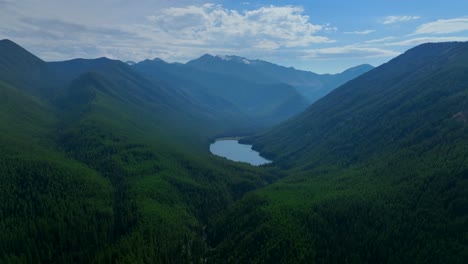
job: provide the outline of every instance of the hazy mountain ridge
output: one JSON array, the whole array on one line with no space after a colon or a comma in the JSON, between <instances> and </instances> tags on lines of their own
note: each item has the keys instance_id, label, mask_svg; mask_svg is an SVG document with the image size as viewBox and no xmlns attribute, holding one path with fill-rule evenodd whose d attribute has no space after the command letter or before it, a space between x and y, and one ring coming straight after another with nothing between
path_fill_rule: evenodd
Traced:
<instances>
[{"instance_id":1,"label":"hazy mountain ridge","mask_svg":"<svg viewBox=\"0 0 468 264\"><path fill-rule=\"evenodd\" d=\"M222 128L232 125L238 127L247 127L243 123L248 124L248 118L242 120L243 116L232 110L216 111L220 108L213 109L208 103L199 101L196 94L188 94L183 90L173 85L146 78L136 71L129 65L120 61L106 58L90 59L78 59L56 62L45 62L16 44L9 40L2 40L0 48L0 66L7 70L0 72L0 79L11 84L24 91L50 102L59 100L62 95L67 92L75 80L86 76L90 77L89 73L97 73L98 78L107 80L108 95L115 94L114 99L125 100L134 100L131 104L141 108L144 104L148 109L152 108L157 112L162 110L165 114L159 113L160 116L167 116L165 122L174 123L171 119L180 120L178 125L185 119L201 122L218 122ZM214 102L219 101L219 98L209 97ZM220 120L230 120L229 124ZM220 128L219 133L223 133L224 129ZM220 103L227 107L228 103ZM156 119L162 120L158 116Z\"/></svg>"},{"instance_id":2,"label":"hazy mountain ridge","mask_svg":"<svg viewBox=\"0 0 468 264\"><path fill-rule=\"evenodd\" d=\"M441 96L456 92L456 89L463 89L463 77L462 72L465 66L461 63L466 55L466 43L443 43L441 44L425 44L412 49L387 63L349 82L320 100L306 111L271 131L271 135L278 133L282 129L291 131L291 135L300 131L292 132L292 128L307 131L308 139L324 141L324 137L318 134L329 135L329 131L339 131L338 124L345 123L372 124L376 129L381 123L383 117L394 114L390 120L397 120L403 117L395 114L410 114L404 110L411 110L411 101L417 98L422 101L423 99L437 100L437 95ZM374 138L378 135L387 135L393 130L383 129L376 131L365 130L367 134L360 133L355 136L369 139ZM311 151L302 148L303 138L295 143L289 142L287 148L297 147L295 151ZM447 82L438 88L433 85L443 78L456 83L451 88ZM434 113L424 118L425 122L432 120L439 114ZM415 120L415 123L406 125L415 125L423 120ZM395 123L394 128L401 127L402 124ZM447 109L451 109L454 105L446 104ZM397 108L401 105L406 105L402 110ZM318 145L311 142L310 146L318 147ZM382 138L378 141L382 143L386 139ZM434 107L430 105L423 105L427 108ZM322 155L328 152L323 149ZM431 91L423 86L431 87ZM307 121L313 117L315 121ZM447 114L452 116L456 112Z\"/></svg>"},{"instance_id":3,"label":"hazy mountain ridge","mask_svg":"<svg viewBox=\"0 0 468 264\"><path fill-rule=\"evenodd\" d=\"M197 97L201 104L210 105L213 97L228 103L226 104L219 104L217 111L221 112L225 111L226 107L230 107L230 111L235 112L250 119L255 119L256 125L263 127L276 124L297 113L305 109L308 105L307 101L291 86L281 83L266 83L258 82L253 78L247 80L238 76L222 73L209 72L199 68L182 64L167 63L159 59L142 61L133 67L138 71L147 76L156 80L160 80L173 85L182 89L188 94L192 94Z\"/></svg>"},{"instance_id":4,"label":"hazy mountain ridge","mask_svg":"<svg viewBox=\"0 0 468 264\"><path fill-rule=\"evenodd\" d=\"M355 77L372 68L370 65L357 66L342 73L333 75L327 74L321 75L310 72L296 70L260 60L250 60L246 58L232 55L228 56L219 55L215 56L205 54L199 58L183 64L179 63L168 63L161 59L147 60L138 63L133 66L136 70L149 77L183 88L185 92L196 95L201 103L209 106L212 97L218 97L231 105L231 111L239 111L247 117L255 120L256 125L267 126L278 123L302 111L309 105L311 101L316 100L341 84ZM222 111L226 107L220 104L221 109L216 111Z\"/></svg>"},{"instance_id":5,"label":"hazy mountain ridge","mask_svg":"<svg viewBox=\"0 0 468 264\"><path fill-rule=\"evenodd\" d=\"M313 102L342 84L372 69L371 65L365 64L354 67L337 74L317 74L309 71L297 70L292 67L286 67L260 60L251 60L237 56L214 56L206 54L199 58L188 62L185 64L205 71L236 76L248 80L254 80L260 83L270 83L281 82L293 86L303 96L307 98L309 102Z\"/></svg>"}]
</instances>

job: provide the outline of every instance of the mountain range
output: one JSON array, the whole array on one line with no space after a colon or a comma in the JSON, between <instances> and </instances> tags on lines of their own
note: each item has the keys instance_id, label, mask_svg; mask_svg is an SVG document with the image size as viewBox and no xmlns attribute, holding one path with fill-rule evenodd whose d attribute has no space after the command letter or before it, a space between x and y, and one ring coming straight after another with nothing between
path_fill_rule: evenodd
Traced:
<instances>
[{"instance_id":1,"label":"mountain range","mask_svg":"<svg viewBox=\"0 0 468 264\"><path fill-rule=\"evenodd\" d=\"M297 70L292 67L286 67L260 60L251 60L237 56L220 56L222 55L213 56L206 54L198 59L188 62L187 65L212 73L216 73L235 76L258 83L267 84L277 82L287 84L293 87L311 103L325 95L335 88L360 75L374 68L372 65L365 64L354 67L337 74L318 74L307 71Z\"/></svg>"},{"instance_id":2,"label":"mountain range","mask_svg":"<svg viewBox=\"0 0 468 264\"><path fill-rule=\"evenodd\" d=\"M160 59L126 63L105 58L46 62L9 40L1 40L0 49L0 263L464 263L468 257L468 122L468 42L422 44L376 68L364 64L335 75L321 75L236 56L204 56L184 64L164 62ZM242 135L241 142L250 144L263 155L273 160L272 164L256 167L210 155L208 147L213 138Z\"/></svg>"},{"instance_id":3,"label":"mountain range","mask_svg":"<svg viewBox=\"0 0 468 264\"><path fill-rule=\"evenodd\" d=\"M340 74L333 75L327 74L321 75L310 72L297 70L280 66L260 60L249 60L245 58L236 56L214 56L206 54L201 57L183 64L179 63L168 63L160 59L147 60L134 64L132 67L149 78L160 80L182 88L188 93L197 98L199 103L211 105L213 101L218 101L222 112L229 105L235 107L249 118L255 120L255 125L269 126L276 124L304 110L310 103L326 94L340 85L373 68L369 65L361 65L348 70Z\"/></svg>"}]
</instances>

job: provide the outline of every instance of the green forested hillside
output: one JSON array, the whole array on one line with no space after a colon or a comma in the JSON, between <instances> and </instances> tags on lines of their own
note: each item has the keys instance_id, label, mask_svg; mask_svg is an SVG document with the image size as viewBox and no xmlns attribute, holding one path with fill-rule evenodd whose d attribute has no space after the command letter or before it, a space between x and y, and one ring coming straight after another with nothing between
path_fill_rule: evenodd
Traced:
<instances>
[{"instance_id":1,"label":"green forested hillside","mask_svg":"<svg viewBox=\"0 0 468 264\"><path fill-rule=\"evenodd\" d=\"M266 132L245 139L275 161L261 168L211 156L208 151L209 141L218 135L243 133L257 120L239 113L239 106L213 93L202 93L202 85L191 90L192 80L178 80L172 83L147 75L121 62L107 59L44 62L10 41L0 41L0 202L0 263L464 263L468 257L468 78L468 43L424 44L344 85L311 106L303 113ZM284 101L285 106L264 108L265 115L281 115L273 111L292 107Z\"/></svg>"},{"instance_id":2,"label":"green forested hillside","mask_svg":"<svg viewBox=\"0 0 468 264\"><path fill-rule=\"evenodd\" d=\"M201 262L207 247L204 237L204 227L212 216L216 215L246 192L265 185L276 177L277 173L230 163L221 159L210 157L202 146L208 145L208 139L223 130L226 125L219 123L219 116L191 103L189 99L175 90L168 90L136 74L123 63L101 59L97 61L71 61L62 66L45 63L46 70L42 74L48 85L47 93L17 87L21 82L10 76L0 83L0 143L1 206L0 211L0 263L116 263ZM63 72L60 76L53 75L54 68ZM16 53L19 59L33 55ZM21 81L29 81L27 73ZM11 62L5 62L7 67L11 67Z\"/></svg>"},{"instance_id":3,"label":"green forested hillside","mask_svg":"<svg viewBox=\"0 0 468 264\"><path fill-rule=\"evenodd\" d=\"M467 110L466 93L468 78L466 74L467 69L468 49L466 43L444 43L440 44L426 44L413 49L383 65L349 82L311 106L308 110L267 132L254 138L256 148L288 165L301 164L311 167L318 163L336 164L340 159L347 164L366 159L391 149L403 148L443 133L447 129L452 132L451 124L458 124L463 128L463 122L458 122L452 117Z\"/></svg>"},{"instance_id":4,"label":"green forested hillside","mask_svg":"<svg viewBox=\"0 0 468 264\"><path fill-rule=\"evenodd\" d=\"M465 117L468 109L468 43L442 43L421 45L337 89L314 104L302 114L263 134L245 140L253 142L255 147L275 160L276 165L288 171L287 177L244 198L215 224L210 237L216 248L214 258L222 262L228 257L229 263L270 263L464 263L468 257L468 128Z\"/></svg>"}]
</instances>

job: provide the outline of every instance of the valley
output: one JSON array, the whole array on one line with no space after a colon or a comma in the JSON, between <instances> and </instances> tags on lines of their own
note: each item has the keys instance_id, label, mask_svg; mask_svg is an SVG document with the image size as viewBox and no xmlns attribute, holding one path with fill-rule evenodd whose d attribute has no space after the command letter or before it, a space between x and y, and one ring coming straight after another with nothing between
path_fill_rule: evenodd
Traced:
<instances>
[{"instance_id":1,"label":"valley","mask_svg":"<svg viewBox=\"0 0 468 264\"><path fill-rule=\"evenodd\" d=\"M318 74L236 56L204 56L186 63L168 63L157 58L130 64L106 58L46 62L10 40L1 40L0 46L0 263L409 263L463 263L468 257L467 225L468 221L468 128L462 117L468 115L468 42L429 43L416 46L375 69L369 65L355 67L338 74ZM222 157L233 151L243 159L247 153L254 155L243 162L234 162Z\"/></svg>"}]
</instances>

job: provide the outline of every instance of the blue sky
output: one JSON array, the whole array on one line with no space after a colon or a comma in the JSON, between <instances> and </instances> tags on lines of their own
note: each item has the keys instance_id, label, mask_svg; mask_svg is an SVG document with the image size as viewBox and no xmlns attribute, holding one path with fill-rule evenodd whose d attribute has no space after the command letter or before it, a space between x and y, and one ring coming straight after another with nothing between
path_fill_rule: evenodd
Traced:
<instances>
[{"instance_id":1,"label":"blue sky","mask_svg":"<svg viewBox=\"0 0 468 264\"><path fill-rule=\"evenodd\" d=\"M73 1L51 0L0 0L0 39L8 38L23 46L45 60L63 60L79 57L86 58L107 57L116 59L137 61L159 57L170 62L185 62L207 53L215 55L238 55L253 59L262 59L279 64L321 73L334 73L359 64L368 63L378 66L412 47L425 42L468 41L468 1L395 0L313 1L240 1L156 0L89 0Z\"/></svg>"}]
</instances>

